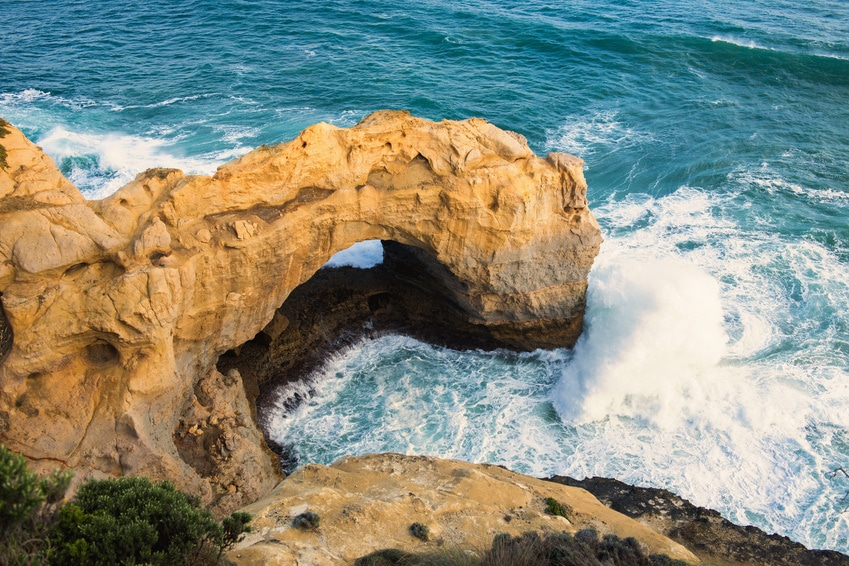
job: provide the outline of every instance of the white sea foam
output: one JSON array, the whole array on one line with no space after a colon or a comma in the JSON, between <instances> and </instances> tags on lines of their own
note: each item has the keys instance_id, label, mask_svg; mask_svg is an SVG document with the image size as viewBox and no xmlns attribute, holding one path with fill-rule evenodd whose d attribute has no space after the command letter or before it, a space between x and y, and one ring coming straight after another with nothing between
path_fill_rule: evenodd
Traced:
<instances>
[{"instance_id":1,"label":"white sea foam","mask_svg":"<svg viewBox=\"0 0 849 566\"><path fill-rule=\"evenodd\" d=\"M206 94L201 94L178 97L172 97L162 101L140 105L127 105L125 106L112 103L109 108L113 111L124 111L130 109L136 109L140 108L151 109L164 107L185 102L189 102L218 95L220 93L204 93Z\"/></svg>"},{"instance_id":2,"label":"white sea foam","mask_svg":"<svg viewBox=\"0 0 849 566\"><path fill-rule=\"evenodd\" d=\"M822 244L809 240L782 240L767 227L763 233L736 226L733 218L747 207L732 190L723 196L685 187L661 199L639 194L595 209L610 234L591 276L586 331L552 396L561 413L580 430L593 431L579 445L580 458L564 462L563 472L578 475L613 475L638 483L669 487L700 504L719 508L737 522L758 524L814 546L847 547L847 526L834 503L842 494L826 480L822 472L845 461L846 451L814 437L824 431L849 426L845 405L849 402L849 356L839 330L847 324L849 267ZM774 175L764 185L771 190L794 190ZM735 176L728 180L746 190L752 179ZM733 335L727 346L719 347L723 331ZM642 228L628 231L629 223Z\"/></svg>"},{"instance_id":3,"label":"white sea foam","mask_svg":"<svg viewBox=\"0 0 849 566\"><path fill-rule=\"evenodd\" d=\"M70 179L91 199L103 198L130 181L140 172L152 167L167 167L181 169L187 173L212 174L220 162L212 159L179 157L172 154L173 148L164 141L159 139L115 133L99 134L71 132L63 127L55 127L36 141L66 172Z\"/></svg>"},{"instance_id":4,"label":"white sea foam","mask_svg":"<svg viewBox=\"0 0 849 566\"><path fill-rule=\"evenodd\" d=\"M626 253L600 256L594 268L589 291L585 333L575 350L575 357L554 392L553 401L560 414L569 422L579 424L602 419L611 414L640 417L665 426L677 426L681 418L670 417L669 412L681 408L680 397L701 397L712 370L722 357L727 339L723 326L723 315L719 297L719 286L714 279L697 268L679 260L670 259L650 261L628 259Z\"/></svg>"},{"instance_id":5,"label":"white sea foam","mask_svg":"<svg viewBox=\"0 0 849 566\"><path fill-rule=\"evenodd\" d=\"M241 145L242 140L255 140L262 130L258 127L243 126L223 124L221 125L213 125L213 129L220 137L224 141L230 144Z\"/></svg>"},{"instance_id":6,"label":"white sea foam","mask_svg":"<svg viewBox=\"0 0 849 566\"><path fill-rule=\"evenodd\" d=\"M583 114L567 118L563 125L556 129L547 132L546 147L553 150L565 152L580 156L587 156L603 147L610 147L615 146L620 149L638 143L650 140L651 136L645 132L641 132L626 125L618 119L618 112L611 110L605 110L593 114L589 119Z\"/></svg>"},{"instance_id":7,"label":"white sea foam","mask_svg":"<svg viewBox=\"0 0 849 566\"><path fill-rule=\"evenodd\" d=\"M22 91L14 93L0 93L0 107L4 106L19 107L26 107L36 102L46 102L74 110L78 110L98 105L95 101L84 97L67 98L36 89L26 89Z\"/></svg>"},{"instance_id":8,"label":"white sea foam","mask_svg":"<svg viewBox=\"0 0 849 566\"><path fill-rule=\"evenodd\" d=\"M731 36L718 36L718 35L711 38L711 42L721 42L747 48L774 51L774 48L765 47L751 40L742 39Z\"/></svg>"},{"instance_id":9,"label":"white sea foam","mask_svg":"<svg viewBox=\"0 0 849 566\"><path fill-rule=\"evenodd\" d=\"M533 475L612 476L632 483L670 488L700 505L716 508L738 523L758 525L816 547L849 548L849 527L838 502L846 485L826 479L824 472L847 461L845 431L849 426L849 344L842 332L849 322L849 266L823 245L811 240L783 240L767 227L764 232L737 224L747 210L733 189L723 194L683 186L666 197L635 194L594 208L608 238L591 274L585 332L574 351L537 352L532 354L455 353L396 336L361 342L316 377L317 393L288 417L274 416L274 436L294 442L302 459L328 462L343 454L389 450L500 463ZM728 181L748 191L748 181L730 177ZM552 418L555 407L565 419Z\"/></svg>"},{"instance_id":10,"label":"white sea foam","mask_svg":"<svg viewBox=\"0 0 849 566\"><path fill-rule=\"evenodd\" d=\"M763 191L772 196L781 193L788 193L804 197L816 202L826 202L840 204L849 204L849 183L841 189L832 187L824 188L812 188L788 181L777 171L767 163L762 163L759 167L739 168L731 172L728 177L730 182L743 186L753 187ZM793 157L787 151L782 157Z\"/></svg>"},{"instance_id":11,"label":"white sea foam","mask_svg":"<svg viewBox=\"0 0 849 566\"><path fill-rule=\"evenodd\" d=\"M328 260L324 267L334 267L349 266L366 269L382 263L383 261L383 248L380 240L366 240L355 244L350 247L335 254Z\"/></svg>"}]
</instances>

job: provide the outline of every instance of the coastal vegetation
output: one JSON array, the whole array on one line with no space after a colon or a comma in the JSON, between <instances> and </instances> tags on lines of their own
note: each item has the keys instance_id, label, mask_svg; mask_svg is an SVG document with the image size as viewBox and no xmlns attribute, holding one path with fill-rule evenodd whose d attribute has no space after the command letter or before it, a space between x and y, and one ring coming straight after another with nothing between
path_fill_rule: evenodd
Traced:
<instances>
[{"instance_id":1,"label":"coastal vegetation","mask_svg":"<svg viewBox=\"0 0 849 566\"><path fill-rule=\"evenodd\" d=\"M43 479L27 469L24 457L0 446L0 566L27 565L195 565L200 566L218 564L224 552L230 549L249 529L251 515L237 511L218 523L208 510L201 508L197 499L186 494L167 481L155 483L144 477L128 477L84 482L69 502L62 501L73 475L68 471L57 471Z\"/></svg>"},{"instance_id":2,"label":"coastal vegetation","mask_svg":"<svg viewBox=\"0 0 849 566\"><path fill-rule=\"evenodd\" d=\"M5 169L9 166L6 160L8 155L6 148L0 143L0 168ZM10 124L2 118L0 118L0 138L4 137L10 133L10 130L6 127Z\"/></svg>"},{"instance_id":3,"label":"coastal vegetation","mask_svg":"<svg viewBox=\"0 0 849 566\"><path fill-rule=\"evenodd\" d=\"M649 555L635 538L622 539L613 534L601 537L594 529L584 529L573 535L566 533L545 533L529 532L519 536L500 534L495 537L490 548L483 552L466 551L454 548L441 549L430 553L416 554L394 549L384 549L360 558L355 562L356 566L553 566L686 566L686 562L658 554Z\"/></svg>"},{"instance_id":4,"label":"coastal vegetation","mask_svg":"<svg viewBox=\"0 0 849 566\"><path fill-rule=\"evenodd\" d=\"M545 512L550 515L559 516L563 517L568 519L568 512L569 510L567 506L559 502L555 499L551 497L547 497L545 500Z\"/></svg>"},{"instance_id":5,"label":"coastal vegetation","mask_svg":"<svg viewBox=\"0 0 849 566\"><path fill-rule=\"evenodd\" d=\"M316 531L320 526L320 516L316 513L309 511L295 516L292 522L293 527L298 529L312 531Z\"/></svg>"}]
</instances>

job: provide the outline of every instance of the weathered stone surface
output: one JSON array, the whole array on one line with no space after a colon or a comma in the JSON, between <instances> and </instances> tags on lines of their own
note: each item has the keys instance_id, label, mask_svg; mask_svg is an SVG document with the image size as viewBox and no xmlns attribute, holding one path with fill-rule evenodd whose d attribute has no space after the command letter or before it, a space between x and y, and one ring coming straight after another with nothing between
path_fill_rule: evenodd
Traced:
<instances>
[{"instance_id":1,"label":"weathered stone surface","mask_svg":"<svg viewBox=\"0 0 849 566\"><path fill-rule=\"evenodd\" d=\"M761 566L849 566L849 556L834 551L820 550L810 550L786 537L775 534L769 535L760 529L752 526L741 526L731 523L716 511L696 506L667 490L632 486L614 479L600 478L587 478L580 480L563 476L555 476L549 480L564 485L579 487L590 492L601 502L612 509L634 519L685 546L707 563L722 566L756 565Z\"/></svg>"},{"instance_id":2,"label":"weathered stone surface","mask_svg":"<svg viewBox=\"0 0 849 566\"><path fill-rule=\"evenodd\" d=\"M0 442L49 467L61 464L100 475L141 474L170 478L226 511L249 501L279 480L276 462L260 439L245 392L215 370L219 355L250 340L267 325L292 290L312 276L336 252L364 239L392 240L419 249L468 323L489 328L528 348L549 329L566 328L560 345L571 345L580 329L587 275L602 238L587 207L580 159L564 156L535 157L523 139L480 120L434 123L397 112L378 112L349 130L318 123L287 144L257 149L206 178L166 169L149 170L105 200L86 202L43 153L13 127L1 140L8 156L0 172L0 294L7 323L0 330Z\"/></svg>"},{"instance_id":3,"label":"weathered stone surface","mask_svg":"<svg viewBox=\"0 0 849 566\"><path fill-rule=\"evenodd\" d=\"M357 558L379 549L392 547L415 552L431 551L439 546L481 551L488 548L497 533L519 535L527 531L573 533L584 528L593 528L602 533L635 538L657 553L696 563L698 559L684 547L631 519L604 506L586 491L514 473L500 467L424 457L379 454L359 457L344 457L330 466L308 465L301 468L279 484L270 495L245 509L254 515L253 526L255 531L226 557L238 564L265 565L311 564L316 566L350 564ZM308 511L319 514L320 526L316 532L292 527L293 517ZM550 497L566 506L568 518L545 514L545 499ZM414 521L426 525L430 533L427 543L412 536L409 530Z\"/></svg>"}]
</instances>

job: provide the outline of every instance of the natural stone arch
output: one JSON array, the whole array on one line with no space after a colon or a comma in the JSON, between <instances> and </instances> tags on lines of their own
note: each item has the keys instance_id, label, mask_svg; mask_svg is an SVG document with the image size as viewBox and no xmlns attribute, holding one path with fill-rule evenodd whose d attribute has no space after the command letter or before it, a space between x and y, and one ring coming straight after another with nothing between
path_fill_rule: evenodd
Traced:
<instances>
[{"instance_id":1,"label":"natural stone arch","mask_svg":"<svg viewBox=\"0 0 849 566\"><path fill-rule=\"evenodd\" d=\"M522 138L478 119L434 123L399 112L379 112L349 130L319 123L286 144L258 149L219 169L213 177L183 175L179 170L150 170L103 201L86 202L43 153L12 127L4 139L9 167L0 171L0 294L15 340L0 368L0 413L9 414L9 427L0 434L0 441L34 458L112 474L140 473L173 479L223 509L235 508L272 486L277 477L274 464L250 418L251 409L236 375L224 376L214 368L220 354L248 341L264 328L292 290L307 280L335 253L363 239L393 240L425 251L445 284L445 291L471 324L516 341L515 347L571 345L579 334L588 272L602 238L587 205L581 160L561 153L538 159ZM199 452L181 456L174 443L184 432L205 440ZM239 476L252 478L240 486L232 482Z\"/></svg>"}]
</instances>

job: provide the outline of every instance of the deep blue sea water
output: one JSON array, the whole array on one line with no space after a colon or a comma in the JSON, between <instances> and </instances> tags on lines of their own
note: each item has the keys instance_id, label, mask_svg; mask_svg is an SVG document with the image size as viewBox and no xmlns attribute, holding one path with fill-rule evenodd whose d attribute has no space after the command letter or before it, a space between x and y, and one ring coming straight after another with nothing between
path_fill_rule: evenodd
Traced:
<instances>
[{"instance_id":1,"label":"deep blue sea water","mask_svg":"<svg viewBox=\"0 0 849 566\"><path fill-rule=\"evenodd\" d=\"M292 445L302 459L329 463L341 454L388 450L496 462L529 474L609 475L632 483L668 488L735 521L787 535L809 546L849 551L849 513L842 513L849 480L826 478L826 471L849 461L849 3L833 0L708 0L482 1L210 1L3 0L0 21L0 113L42 146L90 199L110 193L147 167L168 165L203 174L258 145L285 141L318 120L349 126L374 109L399 108L432 119L479 116L526 136L535 152L568 151L585 159L590 201L607 237L591 277L586 332L574 351L459 353L395 336L363 342L332 359L316 379L316 393L292 415L267 415L272 435Z\"/></svg>"}]
</instances>

